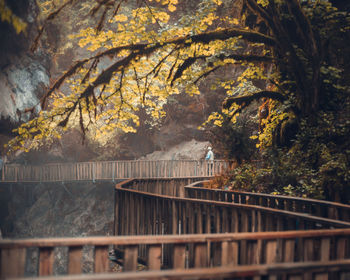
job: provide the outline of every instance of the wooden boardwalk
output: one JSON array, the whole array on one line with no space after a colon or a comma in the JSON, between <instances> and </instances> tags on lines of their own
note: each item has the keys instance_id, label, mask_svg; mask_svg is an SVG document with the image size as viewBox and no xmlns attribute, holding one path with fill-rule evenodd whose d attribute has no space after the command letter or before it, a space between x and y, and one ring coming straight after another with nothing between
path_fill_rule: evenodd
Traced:
<instances>
[{"instance_id":1,"label":"wooden boardwalk","mask_svg":"<svg viewBox=\"0 0 350 280\"><path fill-rule=\"evenodd\" d=\"M239 192L204 189L201 182L193 183L197 178L167 178L131 179L115 185L115 236L110 237L54 238L46 239L0 240L1 260L0 278L34 276L44 279L53 274L59 258L61 263L66 263L66 274L54 277L54 279L220 279L261 280L265 279L278 280L343 280L350 279L350 235L349 206L330 202L298 198ZM85 254L93 256L91 274L82 274L86 266ZM110 257L122 268L122 272L112 273ZM29 276L28 267L34 266L38 269ZM64 248L66 254L58 253L58 248Z\"/></svg>"},{"instance_id":2,"label":"wooden boardwalk","mask_svg":"<svg viewBox=\"0 0 350 280\"><path fill-rule=\"evenodd\" d=\"M209 177L222 172L229 166L229 162L222 160L215 160L212 164L206 161L186 160L157 160L153 161L145 160L130 160L128 161L111 161L89 162L63 163L53 163L42 165L30 165L6 164L2 171L1 178L3 182L46 182L88 180L116 180L132 178L165 178L202 177Z\"/></svg>"},{"instance_id":3,"label":"wooden boardwalk","mask_svg":"<svg viewBox=\"0 0 350 280\"><path fill-rule=\"evenodd\" d=\"M93 273L110 272L109 261L109 251L112 245L121 248L123 253L119 260L125 272L138 270L139 250L145 249L147 252L143 260L146 265L146 269L150 271L157 271L166 269L215 268L220 272L220 267L233 267L237 269L241 266L246 266L243 270L258 269L260 265L274 265L282 271L281 263L288 263L288 267L295 267L294 273L300 272L300 268L306 268L300 263L304 262L319 268L326 264L332 266L330 260L335 265L349 264L349 253L344 246L349 239L350 229L332 230L278 232L253 233L199 234L192 235L134 236L104 237L58 238L42 239L0 240L1 258L1 272L3 277L23 277L26 273L26 261L38 262L38 276L45 276L52 275L56 257L55 248L68 248L66 256L68 274L81 274L84 265L83 254L83 246L90 246L89 250L93 251ZM28 248L37 248L38 254L36 258L27 259ZM171 248L171 255L165 248ZM267 272L263 270L259 272L263 275ZM161 275L166 276L167 269ZM291 268L288 272L294 272ZM254 265L252 268L247 265ZM100 279L95 275L95 279Z\"/></svg>"}]
</instances>

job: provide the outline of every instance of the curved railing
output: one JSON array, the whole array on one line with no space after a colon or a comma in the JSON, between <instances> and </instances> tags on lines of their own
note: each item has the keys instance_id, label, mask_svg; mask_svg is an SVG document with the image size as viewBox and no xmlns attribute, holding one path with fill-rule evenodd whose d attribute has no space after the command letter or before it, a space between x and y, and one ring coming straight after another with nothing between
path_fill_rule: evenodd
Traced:
<instances>
[{"instance_id":1,"label":"curved railing","mask_svg":"<svg viewBox=\"0 0 350 280\"><path fill-rule=\"evenodd\" d=\"M203 188L203 184L208 181L199 181L201 182L196 182L184 188L185 197L199 199L210 200L251 205L257 205L271 208L297 212L325 218L350 222L350 205L349 205L322 200L311 199L280 195L272 195L268 194L247 192L216 189Z\"/></svg>"},{"instance_id":2,"label":"curved railing","mask_svg":"<svg viewBox=\"0 0 350 280\"><path fill-rule=\"evenodd\" d=\"M280 232L182 235L150 236L89 237L11 240L0 240L1 262L0 279L28 276L32 277L53 275L59 271L66 275L59 275L59 279L159 279L175 279L198 277L202 279L216 279L220 276L226 277L235 276L247 277L273 275L283 276L304 274L313 272L322 274L324 278L310 277L306 279L327 279L329 273L333 273L333 279L348 279L346 278L334 278L334 272L348 272L350 268L349 243L350 229L300 231ZM114 270L126 272L140 270L140 249L145 251L142 268L143 272L126 273L100 274ZM110 262L110 253L113 246L121 249L122 254L113 256L114 263ZM83 257L87 254L93 257L89 260ZM119 264L122 269L116 269L115 263ZM72 275L84 273L89 273L78 276Z\"/></svg>"},{"instance_id":3,"label":"curved railing","mask_svg":"<svg viewBox=\"0 0 350 280\"><path fill-rule=\"evenodd\" d=\"M178 279L187 278L214 279L220 277L246 279L264 279L268 276L272 279L347 279L350 268L350 222L295 211L296 203L289 209L278 209L282 200L274 201L272 197L260 196L269 199L265 206L250 204L251 197L259 197L245 193L201 190L195 183L187 186L199 177L188 178L134 179L117 184L115 190L115 233L120 236L106 237L66 238L11 240L0 240L1 260L0 278L54 275L58 265L65 266L59 270L68 275L60 275L59 279L156 279ZM91 271L86 271L86 255L93 257L89 261ZM102 273L121 269L124 273ZM202 199L185 197L192 195ZM111 265L111 259L118 267ZM74 277L70 274L82 274ZM87 275L82 272L95 273ZM136 270L147 270L142 272Z\"/></svg>"},{"instance_id":4,"label":"curved railing","mask_svg":"<svg viewBox=\"0 0 350 280\"><path fill-rule=\"evenodd\" d=\"M297 212L246 204L179 197L168 195L162 195L139 190L145 187L149 188L146 183L139 184L140 180L130 180L116 185L115 204L115 235L173 234L208 233L241 232L280 231L291 230L313 229L330 228L343 228L350 227L350 222L334 220ZM154 188L157 192L163 191L158 188Z\"/></svg>"},{"instance_id":5,"label":"curved railing","mask_svg":"<svg viewBox=\"0 0 350 280\"><path fill-rule=\"evenodd\" d=\"M188 160L130 160L126 161L111 161L89 162L63 163L51 163L43 165L30 165L6 164L2 170L1 179L5 182L41 182L87 180L109 180L135 178L159 178L196 177L209 177L220 173L228 167L229 163L223 160L216 160L211 163L206 161Z\"/></svg>"},{"instance_id":6,"label":"curved railing","mask_svg":"<svg viewBox=\"0 0 350 280\"><path fill-rule=\"evenodd\" d=\"M192 183L188 180L179 178L170 179L162 178L152 178L150 179L131 179L122 183L123 188L138 190L144 192L189 198L204 200L209 200L249 205L255 205L270 208L312 215L313 216L342 221L350 222L350 205L342 204L329 201L304 198L280 195L274 195L248 192L214 189L204 188L203 186L207 181L197 181ZM197 180L194 176L192 180Z\"/></svg>"}]
</instances>

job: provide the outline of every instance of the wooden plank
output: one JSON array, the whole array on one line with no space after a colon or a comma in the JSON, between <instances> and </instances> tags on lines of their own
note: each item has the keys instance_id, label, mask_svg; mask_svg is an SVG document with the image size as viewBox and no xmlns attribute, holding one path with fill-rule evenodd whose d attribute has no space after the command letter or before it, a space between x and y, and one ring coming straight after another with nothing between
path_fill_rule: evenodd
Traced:
<instances>
[{"instance_id":1,"label":"wooden plank","mask_svg":"<svg viewBox=\"0 0 350 280\"><path fill-rule=\"evenodd\" d=\"M125 218L129 220L129 224L128 235L135 235L136 233L135 231L138 226L138 225L135 224L135 213L136 215L135 202L136 196L132 194L130 194L129 201L129 215Z\"/></svg>"},{"instance_id":2,"label":"wooden plank","mask_svg":"<svg viewBox=\"0 0 350 280\"><path fill-rule=\"evenodd\" d=\"M321 247L320 252L321 256L320 257L321 261L326 261L330 260L330 242L331 242L330 238L322 238L321 241Z\"/></svg>"},{"instance_id":3,"label":"wooden plank","mask_svg":"<svg viewBox=\"0 0 350 280\"><path fill-rule=\"evenodd\" d=\"M148 258L147 262L148 264L149 270L160 270L161 268L161 263L162 249L161 245L150 245L148 249Z\"/></svg>"},{"instance_id":4,"label":"wooden plank","mask_svg":"<svg viewBox=\"0 0 350 280\"><path fill-rule=\"evenodd\" d=\"M54 248L52 247L43 247L39 249L39 276L45 276L52 275L53 271L54 255Z\"/></svg>"},{"instance_id":5,"label":"wooden plank","mask_svg":"<svg viewBox=\"0 0 350 280\"><path fill-rule=\"evenodd\" d=\"M94 269L95 273L108 272L109 270L109 265L108 250L108 246L95 246L95 256Z\"/></svg>"},{"instance_id":6,"label":"wooden plank","mask_svg":"<svg viewBox=\"0 0 350 280\"><path fill-rule=\"evenodd\" d=\"M238 265L238 251L239 245L238 247L238 242L223 241L221 247L222 256L221 257L221 265L223 266Z\"/></svg>"},{"instance_id":7,"label":"wooden plank","mask_svg":"<svg viewBox=\"0 0 350 280\"><path fill-rule=\"evenodd\" d=\"M250 279L255 276L260 277L254 279L269 279L268 274L273 275L278 275L283 274L287 276L285 279L302 280L303 278L300 272L305 270L318 271L332 270L337 271L346 271L347 267L350 263L349 261L340 264L330 263L307 263L283 264L252 266L210 268L190 269L167 270L163 271L146 271L142 272L142 276L140 278L140 272L118 273L98 275L86 274L79 276L75 276L74 279L79 280L93 280L122 279L137 280L141 278L144 279L223 279L221 278L230 279L242 279L243 276L246 279ZM67 280L71 278L69 275L67 276L60 276L60 279ZM41 280L49 280L49 277L46 277ZM338 280L344 280L347 278L341 278Z\"/></svg>"},{"instance_id":8,"label":"wooden plank","mask_svg":"<svg viewBox=\"0 0 350 280\"><path fill-rule=\"evenodd\" d=\"M119 192L116 190L114 193L114 235L118 236L120 232L119 229L120 225L118 224L121 222L120 217L120 208L119 208L121 204L120 201Z\"/></svg>"},{"instance_id":9,"label":"wooden plank","mask_svg":"<svg viewBox=\"0 0 350 280\"><path fill-rule=\"evenodd\" d=\"M248 254L247 249L247 240L241 240L240 245L240 264L247 264L247 258Z\"/></svg>"},{"instance_id":10,"label":"wooden plank","mask_svg":"<svg viewBox=\"0 0 350 280\"><path fill-rule=\"evenodd\" d=\"M219 242L210 242L208 247L210 246L210 249L207 248L208 256L210 256L210 265L216 267L221 265L222 255L221 246L223 245ZM209 264L209 261L208 262Z\"/></svg>"},{"instance_id":11,"label":"wooden plank","mask_svg":"<svg viewBox=\"0 0 350 280\"><path fill-rule=\"evenodd\" d=\"M24 248L14 248L10 249L2 249L1 252L1 262L0 279L3 279L9 277L20 277L24 276L25 266L26 249Z\"/></svg>"},{"instance_id":12,"label":"wooden plank","mask_svg":"<svg viewBox=\"0 0 350 280\"><path fill-rule=\"evenodd\" d=\"M256 232L257 230L257 212L255 210L251 210L253 211L250 211L251 217L251 228L250 232Z\"/></svg>"},{"instance_id":13,"label":"wooden plank","mask_svg":"<svg viewBox=\"0 0 350 280\"><path fill-rule=\"evenodd\" d=\"M226 207L222 208L222 221L221 232L228 232L230 231L229 226L230 220L229 222L228 215L228 209L229 208Z\"/></svg>"},{"instance_id":14,"label":"wooden plank","mask_svg":"<svg viewBox=\"0 0 350 280\"><path fill-rule=\"evenodd\" d=\"M177 244L175 245L174 246L173 264L173 267L174 269L185 268L186 254L186 246L183 244Z\"/></svg>"},{"instance_id":15,"label":"wooden plank","mask_svg":"<svg viewBox=\"0 0 350 280\"><path fill-rule=\"evenodd\" d=\"M172 222L172 233L175 234L179 233L178 227L179 228L178 211L178 205L176 201L174 199L172 202L171 208L172 206L171 211L172 218L171 216Z\"/></svg>"},{"instance_id":16,"label":"wooden plank","mask_svg":"<svg viewBox=\"0 0 350 280\"><path fill-rule=\"evenodd\" d=\"M222 221L221 223L221 212L220 214L221 207L214 207L215 218L214 223L215 221L215 233L219 233L223 232L221 230Z\"/></svg>"},{"instance_id":17,"label":"wooden plank","mask_svg":"<svg viewBox=\"0 0 350 280\"><path fill-rule=\"evenodd\" d=\"M274 220L276 217L271 215L270 213L265 213L264 217L265 219L265 231L275 231L274 226Z\"/></svg>"},{"instance_id":18,"label":"wooden plank","mask_svg":"<svg viewBox=\"0 0 350 280\"><path fill-rule=\"evenodd\" d=\"M328 280L328 274L327 272L325 273L316 273L314 276L314 280Z\"/></svg>"},{"instance_id":19,"label":"wooden plank","mask_svg":"<svg viewBox=\"0 0 350 280\"><path fill-rule=\"evenodd\" d=\"M292 275L288 277L288 280L303 280L303 276L299 274L300 275Z\"/></svg>"},{"instance_id":20,"label":"wooden plank","mask_svg":"<svg viewBox=\"0 0 350 280\"><path fill-rule=\"evenodd\" d=\"M138 248L136 245L131 245L133 246L126 246L124 256L124 262L123 271L136 271L137 267Z\"/></svg>"},{"instance_id":21,"label":"wooden plank","mask_svg":"<svg viewBox=\"0 0 350 280\"><path fill-rule=\"evenodd\" d=\"M194 214L195 216L194 208L195 204L193 203L186 203L186 215L188 218L188 232L185 233L189 233L193 234L195 230L195 225L194 223L195 219Z\"/></svg>"},{"instance_id":22,"label":"wooden plank","mask_svg":"<svg viewBox=\"0 0 350 280\"><path fill-rule=\"evenodd\" d=\"M251 241L247 242L246 249L247 250L246 263L250 265L252 264L256 264L257 257L256 259L256 257L258 248L257 243L257 241L253 240L249 240Z\"/></svg>"},{"instance_id":23,"label":"wooden plank","mask_svg":"<svg viewBox=\"0 0 350 280\"><path fill-rule=\"evenodd\" d=\"M314 259L314 246L313 239L304 239L304 261L313 261Z\"/></svg>"},{"instance_id":24,"label":"wooden plank","mask_svg":"<svg viewBox=\"0 0 350 280\"><path fill-rule=\"evenodd\" d=\"M206 210L206 228L205 226L206 233L210 234L211 232L211 206L207 204L205 205L204 206Z\"/></svg>"},{"instance_id":25,"label":"wooden plank","mask_svg":"<svg viewBox=\"0 0 350 280\"><path fill-rule=\"evenodd\" d=\"M155 236L117 236L95 237L50 238L30 239L4 239L0 240L0 248L10 248L47 247L97 245L107 245L111 244L116 245L160 244L165 244L197 242L216 242L228 240L235 241L244 239L249 240L261 239L260 240L274 239L317 238L325 237L342 238L347 238L350 234L350 229L334 229L330 230L326 230L291 231L279 232L242 233L210 234L200 234L181 236L177 235Z\"/></svg>"},{"instance_id":26,"label":"wooden plank","mask_svg":"<svg viewBox=\"0 0 350 280\"><path fill-rule=\"evenodd\" d=\"M194 259L195 257L194 263L194 267L198 268L201 267L207 267L208 265L207 246L207 244L205 243L198 243L194 245Z\"/></svg>"},{"instance_id":27,"label":"wooden plank","mask_svg":"<svg viewBox=\"0 0 350 280\"><path fill-rule=\"evenodd\" d=\"M196 208L197 213L196 214L197 218L196 233L202 234L203 232L203 213L201 205L198 204Z\"/></svg>"},{"instance_id":28,"label":"wooden plank","mask_svg":"<svg viewBox=\"0 0 350 280\"><path fill-rule=\"evenodd\" d=\"M260 264L263 256L263 241L261 240L257 240L257 244L254 258L254 263L256 264Z\"/></svg>"},{"instance_id":29,"label":"wooden plank","mask_svg":"<svg viewBox=\"0 0 350 280\"><path fill-rule=\"evenodd\" d=\"M340 280L349 280L350 278L350 272L342 272L344 273L339 273L340 275Z\"/></svg>"},{"instance_id":30,"label":"wooden plank","mask_svg":"<svg viewBox=\"0 0 350 280\"><path fill-rule=\"evenodd\" d=\"M336 244L336 259L344 259L346 255L346 238L342 237L341 237L337 239Z\"/></svg>"},{"instance_id":31,"label":"wooden plank","mask_svg":"<svg viewBox=\"0 0 350 280\"><path fill-rule=\"evenodd\" d=\"M277 251L277 241L275 240L268 240L266 243L266 264L269 264L276 263Z\"/></svg>"},{"instance_id":32,"label":"wooden plank","mask_svg":"<svg viewBox=\"0 0 350 280\"><path fill-rule=\"evenodd\" d=\"M82 247L80 246L76 246L78 247L69 247L68 256L68 274L78 274L82 273Z\"/></svg>"},{"instance_id":33,"label":"wooden plank","mask_svg":"<svg viewBox=\"0 0 350 280\"><path fill-rule=\"evenodd\" d=\"M284 241L284 252L283 261L286 262L294 262L295 243L295 240L293 239L288 239Z\"/></svg>"},{"instance_id":34,"label":"wooden plank","mask_svg":"<svg viewBox=\"0 0 350 280\"><path fill-rule=\"evenodd\" d=\"M241 232L248 232L249 226L249 222L248 213L245 211L244 210L241 214Z\"/></svg>"},{"instance_id":35,"label":"wooden plank","mask_svg":"<svg viewBox=\"0 0 350 280\"><path fill-rule=\"evenodd\" d=\"M261 232L263 231L262 218L262 214L260 210L257 210L257 232Z\"/></svg>"}]
</instances>

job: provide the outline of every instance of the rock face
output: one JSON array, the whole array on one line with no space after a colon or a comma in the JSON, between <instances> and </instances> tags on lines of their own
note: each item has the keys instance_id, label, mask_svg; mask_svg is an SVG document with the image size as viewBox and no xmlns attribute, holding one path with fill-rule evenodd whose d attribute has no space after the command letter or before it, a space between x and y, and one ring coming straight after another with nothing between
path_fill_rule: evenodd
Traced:
<instances>
[{"instance_id":1,"label":"rock face","mask_svg":"<svg viewBox=\"0 0 350 280\"><path fill-rule=\"evenodd\" d=\"M12 13L21 18L27 25L25 32L17 34L12 25L6 22L0 21L0 33L1 37L0 52L0 66L1 70L0 75L0 117L9 119L14 122L20 121L21 117L18 113L29 107L35 106L38 102L38 98L49 84L49 75L48 70L49 62L47 58L47 54L42 50L34 54L29 51L30 46L32 39L36 34L36 26L35 19L38 13L38 9L35 0L19 0L17 1L5 1L5 4L11 9ZM29 116L24 116L23 120L27 120Z\"/></svg>"},{"instance_id":2,"label":"rock face","mask_svg":"<svg viewBox=\"0 0 350 280\"><path fill-rule=\"evenodd\" d=\"M190 141L182 142L179 144L172 147L165 151L156 151L141 158L147 160L204 160L208 147L212 145L208 141L204 141L200 142L193 139Z\"/></svg>"},{"instance_id":3,"label":"rock face","mask_svg":"<svg viewBox=\"0 0 350 280\"><path fill-rule=\"evenodd\" d=\"M25 183L11 184L1 183L0 204L0 226L3 237L21 238L40 237L57 237L105 235L113 235L114 209L114 189L115 183L111 182L72 182L68 183Z\"/></svg>"},{"instance_id":4,"label":"rock face","mask_svg":"<svg viewBox=\"0 0 350 280\"><path fill-rule=\"evenodd\" d=\"M16 121L22 120L24 121L28 120L28 116L24 116L24 118L17 113L26 109L37 105L39 101L38 98L49 84L49 74L42 62L28 56L25 56L20 59L15 58L13 63L4 69L3 70L0 76L0 86L1 90L0 101L0 112L1 116Z\"/></svg>"}]
</instances>

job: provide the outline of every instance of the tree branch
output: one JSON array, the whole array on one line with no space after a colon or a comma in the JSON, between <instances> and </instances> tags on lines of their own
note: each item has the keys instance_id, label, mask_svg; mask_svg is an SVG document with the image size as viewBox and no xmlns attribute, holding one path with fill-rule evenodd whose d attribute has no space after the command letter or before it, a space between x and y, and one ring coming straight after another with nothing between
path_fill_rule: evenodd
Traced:
<instances>
[{"instance_id":1,"label":"tree branch","mask_svg":"<svg viewBox=\"0 0 350 280\"><path fill-rule=\"evenodd\" d=\"M223 103L223 108L228 109L230 108L233 103L235 103L239 105L242 105L247 106L254 101L263 98L268 98L282 102L286 100L287 99L285 96L278 92L272 91L261 91L248 95L244 96L232 97L227 98Z\"/></svg>"}]
</instances>

